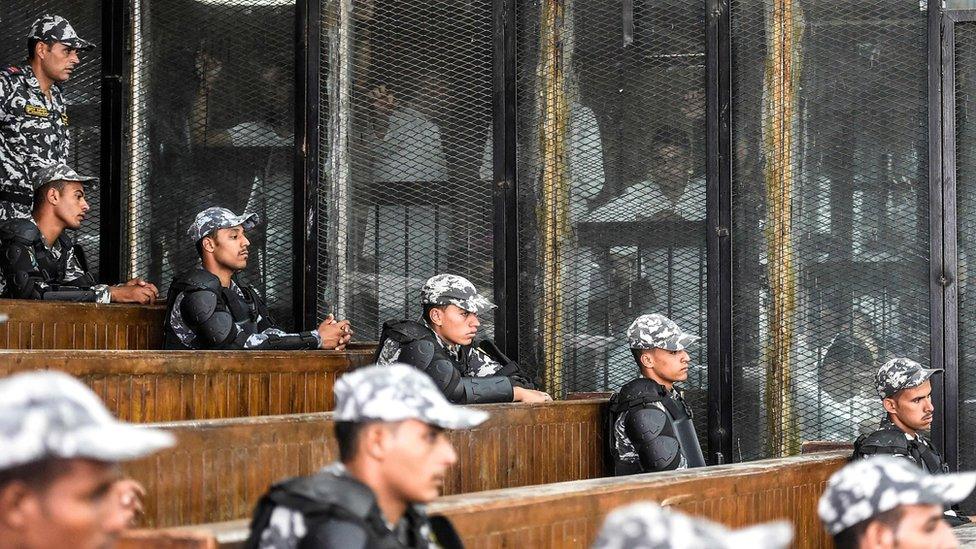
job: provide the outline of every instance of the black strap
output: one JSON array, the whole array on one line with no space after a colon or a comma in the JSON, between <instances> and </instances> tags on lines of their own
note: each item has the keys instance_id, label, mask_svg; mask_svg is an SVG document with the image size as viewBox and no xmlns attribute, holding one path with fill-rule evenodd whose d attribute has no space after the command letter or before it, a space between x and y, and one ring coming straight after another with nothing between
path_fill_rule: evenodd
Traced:
<instances>
[{"instance_id":1,"label":"black strap","mask_svg":"<svg viewBox=\"0 0 976 549\"><path fill-rule=\"evenodd\" d=\"M33 199L32 195L28 194L14 192L12 191L0 190L0 201L4 201L28 206L33 206Z\"/></svg>"}]
</instances>

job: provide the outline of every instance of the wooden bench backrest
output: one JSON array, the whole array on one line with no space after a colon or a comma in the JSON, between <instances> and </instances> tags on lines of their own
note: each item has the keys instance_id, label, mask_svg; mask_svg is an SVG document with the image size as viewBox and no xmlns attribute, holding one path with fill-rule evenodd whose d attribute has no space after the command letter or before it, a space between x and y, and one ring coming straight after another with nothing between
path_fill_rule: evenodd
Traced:
<instances>
[{"instance_id":1,"label":"wooden bench backrest","mask_svg":"<svg viewBox=\"0 0 976 549\"><path fill-rule=\"evenodd\" d=\"M257 501L272 483L288 477L311 474L337 458L331 413L299 415L173 423L156 425L174 432L180 440L176 448L124 466L125 473L143 483L147 489L146 516L148 526L174 526L249 517ZM445 493L459 493L600 477L605 473L602 423L607 401L573 401L542 405L500 404L483 406L492 413L490 420L475 429L448 432L459 456L458 464L451 469L445 482Z\"/></svg>"},{"instance_id":2,"label":"wooden bench backrest","mask_svg":"<svg viewBox=\"0 0 976 549\"><path fill-rule=\"evenodd\" d=\"M75 303L47 301L0 299L0 314L8 315L8 320L0 325L0 349L64 349L87 350L135 350L160 349L162 345L162 327L166 307L162 305L144 306L138 305Z\"/></svg>"}]
</instances>

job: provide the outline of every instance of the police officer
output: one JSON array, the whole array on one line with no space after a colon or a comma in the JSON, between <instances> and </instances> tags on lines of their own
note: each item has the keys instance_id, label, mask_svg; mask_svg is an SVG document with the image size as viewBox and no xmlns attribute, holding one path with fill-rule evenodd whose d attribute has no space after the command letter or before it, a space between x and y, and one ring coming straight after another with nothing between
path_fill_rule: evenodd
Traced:
<instances>
[{"instance_id":1,"label":"police officer","mask_svg":"<svg viewBox=\"0 0 976 549\"><path fill-rule=\"evenodd\" d=\"M931 399L932 389L930 377L943 369L927 369L909 358L895 358L886 362L876 374L876 387L886 413L877 430L859 437L854 444L853 459L883 454L904 457L930 474L943 474L949 471L948 466L930 440L919 432L930 428L935 410ZM969 523L971 518L958 515L957 511L949 508L946 512L946 520L954 526Z\"/></svg>"},{"instance_id":2,"label":"police officer","mask_svg":"<svg viewBox=\"0 0 976 549\"><path fill-rule=\"evenodd\" d=\"M610 405L612 426L611 448L616 476L705 466L704 459L691 417L691 413L674 383L686 380L690 360L686 348L700 338L684 333L671 319L659 314L648 314L636 318L627 331L630 348L642 376L627 383L611 399Z\"/></svg>"},{"instance_id":3,"label":"police officer","mask_svg":"<svg viewBox=\"0 0 976 549\"><path fill-rule=\"evenodd\" d=\"M69 138L69 120L60 83L67 81L79 62L78 52L94 48L93 44L80 38L67 20L57 15L44 15L33 23L27 37L27 62L20 66L10 66L0 70L0 220L30 217L32 202L32 172L42 164L63 163L68 162Z\"/></svg>"},{"instance_id":4,"label":"police officer","mask_svg":"<svg viewBox=\"0 0 976 549\"><path fill-rule=\"evenodd\" d=\"M120 480L118 462L137 459L172 445L174 441L169 433L116 421L92 391L70 376L56 371L38 371L11 376L0 381L0 548L38 549L61 548L97 549L114 546L114 540L129 524L119 516L132 515L125 510L132 505L132 492L117 490L134 481Z\"/></svg>"},{"instance_id":5,"label":"police officer","mask_svg":"<svg viewBox=\"0 0 976 549\"><path fill-rule=\"evenodd\" d=\"M54 164L38 169L33 176L33 210L30 217L6 220L0 226L0 269L3 275L4 284L2 295L9 298L94 302L105 303L116 302L152 303L159 293L154 285L138 278L117 286L97 284L87 269L82 248L74 244L66 229L78 230L88 210L85 191L95 187L95 178L78 174L65 164Z\"/></svg>"},{"instance_id":6,"label":"police officer","mask_svg":"<svg viewBox=\"0 0 976 549\"><path fill-rule=\"evenodd\" d=\"M591 549L676 549L680 548L723 549L786 549L792 545L793 527L785 520L757 525L733 531L722 525L648 502L634 504L612 511L606 519Z\"/></svg>"},{"instance_id":7,"label":"police officer","mask_svg":"<svg viewBox=\"0 0 976 549\"><path fill-rule=\"evenodd\" d=\"M552 401L548 394L535 390L535 384L523 374L518 364L504 355L491 340L474 341L480 323L477 315L491 310L496 306L478 292L474 285L464 277L450 274L439 274L428 279L420 291L424 315L419 321L407 320L392 320L384 323L375 360L378 364L389 364L397 361L412 365L427 373L451 402L463 404L519 401L526 402L541 402Z\"/></svg>"},{"instance_id":8,"label":"police officer","mask_svg":"<svg viewBox=\"0 0 976 549\"><path fill-rule=\"evenodd\" d=\"M958 547L958 542L953 531L943 519L942 508L960 502L970 494L976 485L976 472L931 475L905 460L887 456L877 456L850 463L832 475L818 503L818 514L828 533L832 536L836 549L914 549L941 549Z\"/></svg>"},{"instance_id":9,"label":"police officer","mask_svg":"<svg viewBox=\"0 0 976 549\"><path fill-rule=\"evenodd\" d=\"M236 274L247 266L249 241L245 233L257 225L257 214L236 215L226 208L210 207L198 213L186 232L196 247L201 262L199 266L175 277L168 291L168 306L164 328L164 349L235 349L284 350L343 349L353 334L348 321L337 322L330 316L313 332L287 333L277 327L264 302L254 289L237 279Z\"/></svg>"},{"instance_id":10,"label":"police officer","mask_svg":"<svg viewBox=\"0 0 976 549\"><path fill-rule=\"evenodd\" d=\"M438 496L448 468L458 460L444 429L468 429L480 424L488 418L487 412L451 405L429 378L408 365L394 364L389 366L370 366L345 375L335 384L335 428L340 461L326 467L316 475L288 480L273 486L258 504L251 525L251 534L245 547L266 549L389 548L460 547L456 533L445 519L431 520L419 505L430 502Z\"/></svg>"}]
</instances>

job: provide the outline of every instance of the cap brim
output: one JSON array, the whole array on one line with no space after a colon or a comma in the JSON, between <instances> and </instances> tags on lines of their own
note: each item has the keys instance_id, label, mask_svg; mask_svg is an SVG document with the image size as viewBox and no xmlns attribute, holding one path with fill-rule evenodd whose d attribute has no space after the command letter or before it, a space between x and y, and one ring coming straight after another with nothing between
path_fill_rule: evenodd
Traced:
<instances>
[{"instance_id":1,"label":"cap brim","mask_svg":"<svg viewBox=\"0 0 976 549\"><path fill-rule=\"evenodd\" d=\"M428 410L426 419L428 423L450 430L471 428L481 424L489 418L488 412L451 404L445 400L443 404L434 407Z\"/></svg>"},{"instance_id":2,"label":"cap brim","mask_svg":"<svg viewBox=\"0 0 976 549\"><path fill-rule=\"evenodd\" d=\"M681 333L668 339L665 345L660 348L662 348L671 351L680 351L685 350L692 345L699 341L700 337L684 333Z\"/></svg>"},{"instance_id":3,"label":"cap brim","mask_svg":"<svg viewBox=\"0 0 976 549\"><path fill-rule=\"evenodd\" d=\"M257 213L245 213L236 219L237 222L231 226L241 225L245 230L249 230L255 227L260 224L260 219Z\"/></svg>"},{"instance_id":4,"label":"cap brim","mask_svg":"<svg viewBox=\"0 0 976 549\"><path fill-rule=\"evenodd\" d=\"M80 429L73 434L77 441L77 448L74 456L60 456L64 457L81 457L110 462L126 461L140 458L166 448L172 447L176 443L173 435L165 431L117 422L105 425L101 425Z\"/></svg>"},{"instance_id":5,"label":"cap brim","mask_svg":"<svg viewBox=\"0 0 976 549\"><path fill-rule=\"evenodd\" d=\"M976 472L956 473L931 475L925 477L922 481L923 487L928 494L935 497L935 501L928 497L930 504L945 504L949 505L961 502L971 494L976 486Z\"/></svg>"},{"instance_id":6,"label":"cap brim","mask_svg":"<svg viewBox=\"0 0 976 549\"><path fill-rule=\"evenodd\" d=\"M465 300L450 299L450 302L455 305L469 312L480 314L494 310L497 306L489 300L477 293L476 295Z\"/></svg>"},{"instance_id":7,"label":"cap brim","mask_svg":"<svg viewBox=\"0 0 976 549\"><path fill-rule=\"evenodd\" d=\"M757 525L729 532L725 537L726 541L725 547L732 548L760 547L766 549L785 549L791 546L794 536L793 526L788 521L777 521Z\"/></svg>"},{"instance_id":8,"label":"cap brim","mask_svg":"<svg viewBox=\"0 0 976 549\"><path fill-rule=\"evenodd\" d=\"M63 40L59 42L77 50L84 51L90 50L95 48L95 44L86 40L77 38L75 39Z\"/></svg>"}]
</instances>

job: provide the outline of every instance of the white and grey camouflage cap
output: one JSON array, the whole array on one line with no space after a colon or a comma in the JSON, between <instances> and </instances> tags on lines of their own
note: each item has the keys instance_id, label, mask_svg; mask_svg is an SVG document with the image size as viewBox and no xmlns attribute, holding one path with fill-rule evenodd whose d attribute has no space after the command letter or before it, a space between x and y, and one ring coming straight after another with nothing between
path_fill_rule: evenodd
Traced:
<instances>
[{"instance_id":1,"label":"white and grey camouflage cap","mask_svg":"<svg viewBox=\"0 0 976 549\"><path fill-rule=\"evenodd\" d=\"M194 220L187 229L187 234L191 239L195 243L214 230L233 227L242 226L245 231L254 228L259 222L259 217L256 213L245 214L238 216L228 209L221 207L209 207L196 215Z\"/></svg>"},{"instance_id":2,"label":"white and grey camouflage cap","mask_svg":"<svg viewBox=\"0 0 976 549\"><path fill-rule=\"evenodd\" d=\"M87 176L81 175L64 163L55 163L45 165L37 169L34 175L32 182L33 189L36 190L53 181L59 181L78 182L90 189L97 189L97 178L93 176Z\"/></svg>"},{"instance_id":3,"label":"white and grey camouflage cap","mask_svg":"<svg viewBox=\"0 0 976 549\"><path fill-rule=\"evenodd\" d=\"M29 31L27 38L37 40L48 43L59 42L76 49L81 50L86 50L94 48L94 44L86 40L80 38L72 26L65 18L58 15L46 14L34 21Z\"/></svg>"},{"instance_id":4,"label":"white and grey camouflage cap","mask_svg":"<svg viewBox=\"0 0 976 549\"><path fill-rule=\"evenodd\" d=\"M11 376L0 381L0 470L22 465L47 458L85 458L108 462L124 461L139 458L175 444L173 436L166 432L117 421L93 392L79 381L65 373L54 371L34 371Z\"/></svg>"},{"instance_id":5,"label":"white and grey camouflage cap","mask_svg":"<svg viewBox=\"0 0 976 549\"><path fill-rule=\"evenodd\" d=\"M635 319L628 329L627 334L629 344L631 349L646 349L659 348L671 351L679 351L684 350L690 345L698 341L699 337L684 333L675 322L661 314L646 314Z\"/></svg>"},{"instance_id":6,"label":"white and grey camouflage cap","mask_svg":"<svg viewBox=\"0 0 976 549\"><path fill-rule=\"evenodd\" d=\"M884 363L876 374L876 387L879 395L882 399L891 397L903 389L917 387L930 378L933 374L943 372L943 369L926 369L917 362L907 358L894 358Z\"/></svg>"},{"instance_id":7,"label":"white and grey camouflage cap","mask_svg":"<svg viewBox=\"0 0 976 549\"><path fill-rule=\"evenodd\" d=\"M440 274L427 279L421 290L421 302L425 305L446 305L453 304L467 311L479 314L492 310L496 307L489 299L479 294L475 286L466 278L451 274Z\"/></svg>"},{"instance_id":8,"label":"white and grey camouflage cap","mask_svg":"<svg viewBox=\"0 0 976 549\"><path fill-rule=\"evenodd\" d=\"M336 400L335 421L357 422L374 420L392 422L414 419L447 429L462 429L477 426L488 418L488 412L451 404L428 376L414 367L400 363L396 363L386 366L372 365L344 375L336 382L334 390Z\"/></svg>"},{"instance_id":9,"label":"white and grey camouflage cap","mask_svg":"<svg viewBox=\"0 0 976 549\"><path fill-rule=\"evenodd\" d=\"M929 504L942 506L957 503L966 498L976 486L976 472L930 475L907 458L892 456L873 456L850 463L832 475L818 503L818 513L828 533L835 535L859 523L903 505Z\"/></svg>"},{"instance_id":10,"label":"white and grey camouflage cap","mask_svg":"<svg viewBox=\"0 0 976 549\"><path fill-rule=\"evenodd\" d=\"M614 511L608 515L598 536L593 545L594 549L784 549L790 546L793 538L793 527L786 521L771 522L737 530L732 530L722 525L697 517L692 517L680 512L662 507L655 503L637 503Z\"/></svg>"}]
</instances>

